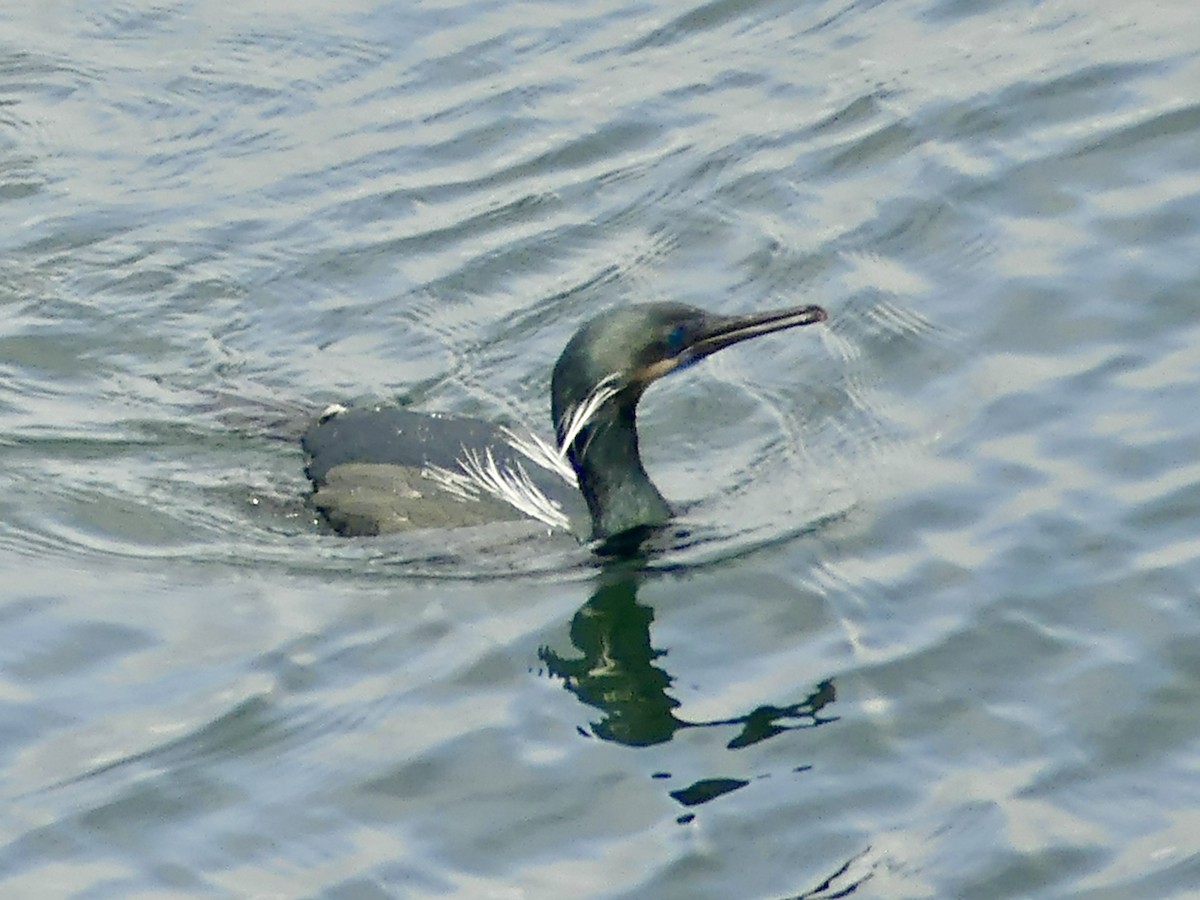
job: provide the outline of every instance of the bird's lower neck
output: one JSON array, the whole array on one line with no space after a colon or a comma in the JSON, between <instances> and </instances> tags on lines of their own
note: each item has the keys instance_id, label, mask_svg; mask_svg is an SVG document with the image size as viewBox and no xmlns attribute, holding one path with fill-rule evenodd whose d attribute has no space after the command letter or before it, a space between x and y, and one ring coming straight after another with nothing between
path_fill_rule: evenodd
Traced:
<instances>
[{"instance_id":1,"label":"bird's lower neck","mask_svg":"<svg viewBox=\"0 0 1200 900\"><path fill-rule=\"evenodd\" d=\"M636 426L636 407L619 409L614 416L597 420L576 442L572 455L580 486L591 514L594 539L606 539L634 529L663 525L671 519L673 510L649 478L640 459Z\"/></svg>"}]
</instances>

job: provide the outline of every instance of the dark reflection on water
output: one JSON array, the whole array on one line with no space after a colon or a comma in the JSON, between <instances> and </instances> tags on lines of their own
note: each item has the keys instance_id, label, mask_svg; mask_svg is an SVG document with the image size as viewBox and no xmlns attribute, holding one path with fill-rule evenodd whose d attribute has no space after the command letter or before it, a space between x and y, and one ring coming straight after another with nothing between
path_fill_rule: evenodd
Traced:
<instances>
[{"instance_id":1,"label":"dark reflection on water","mask_svg":"<svg viewBox=\"0 0 1200 900\"><path fill-rule=\"evenodd\" d=\"M609 561L600 576L597 589L571 620L569 638L581 655L569 658L544 645L537 653L549 677L561 680L564 687L583 703L601 711L605 717L591 723L591 734L604 740L632 747L645 747L668 742L682 729L711 728L738 728L726 745L729 750L743 749L788 731L816 728L839 720L825 711L837 699L833 679L822 680L805 699L786 705L762 704L740 715L704 721L687 721L674 712L682 704L669 693L674 679L663 663L670 651L652 644L653 608L638 600L638 588L646 577L644 557L634 560ZM668 793L685 808L700 805L750 784L746 779L709 777ZM793 771L807 771L811 766L798 766ZM679 818L681 824L692 820L690 815ZM658 773L658 778L670 778L669 773Z\"/></svg>"}]
</instances>

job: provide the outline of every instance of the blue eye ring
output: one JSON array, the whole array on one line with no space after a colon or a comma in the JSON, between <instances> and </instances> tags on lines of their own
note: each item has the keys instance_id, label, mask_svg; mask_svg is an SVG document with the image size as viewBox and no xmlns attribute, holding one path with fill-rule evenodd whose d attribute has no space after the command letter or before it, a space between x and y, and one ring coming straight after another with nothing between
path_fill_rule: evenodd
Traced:
<instances>
[{"instance_id":1,"label":"blue eye ring","mask_svg":"<svg viewBox=\"0 0 1200 900\"><path fill-rule=\"evenodd\" d=\"M685 347L686 343L687 330L685 326L681 324L672 329L667 337L666 344L669 353L673 355L677 354Z\"/></svg>"}]
</instances>

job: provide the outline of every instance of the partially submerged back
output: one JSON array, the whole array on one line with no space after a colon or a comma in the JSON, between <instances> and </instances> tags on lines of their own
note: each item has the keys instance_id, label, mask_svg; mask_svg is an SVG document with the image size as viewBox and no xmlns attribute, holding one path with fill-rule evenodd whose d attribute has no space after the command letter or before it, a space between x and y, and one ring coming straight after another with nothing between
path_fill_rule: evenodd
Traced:
<instances>
[{"instance_id":1,"label":"partially submerged back","mask_svg":"<svg viewBox=\"0 0 1200 900\"><path fill-rule=\"evenodd\" d=\"M563 510L564 518L587 520L579 492L556 474L541 467L512 446L504 429L475 418L416 412L388 405L347 409L338 408L317 420L301 438L307 461L306 471L314 486L313 503L335 530L345 535L370 535L425 528L452 528L528 518L528 513L484 490L472 490L463 468L473 458L498 472L520 472L533 487Z\"/></svg>"}]
</instances>

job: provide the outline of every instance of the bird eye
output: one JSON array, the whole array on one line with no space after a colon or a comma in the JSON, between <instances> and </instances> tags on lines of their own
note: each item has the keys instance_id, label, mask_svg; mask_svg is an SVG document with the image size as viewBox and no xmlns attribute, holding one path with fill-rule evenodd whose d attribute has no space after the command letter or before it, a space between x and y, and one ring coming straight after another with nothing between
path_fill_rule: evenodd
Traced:
<instances>
[{"instance_id":1,"label":"bird eye","mask_svg":"<svg viewBox=\"0 0 1200 900\"><path fill-rule=\"evenodd\" d=\"M669 353L676 354L685 347L686 339L686 328L682 325L678 325L668 334L667 341L667 348Z\"/></svg>"}]
</instances>

